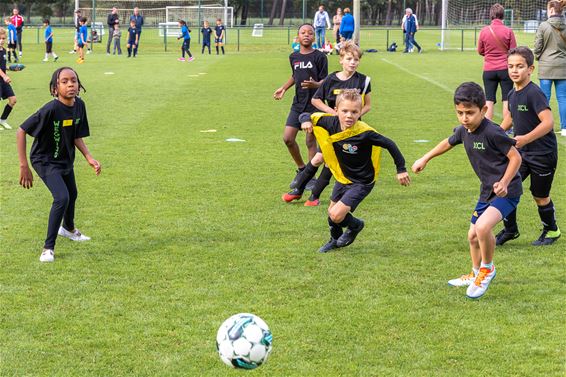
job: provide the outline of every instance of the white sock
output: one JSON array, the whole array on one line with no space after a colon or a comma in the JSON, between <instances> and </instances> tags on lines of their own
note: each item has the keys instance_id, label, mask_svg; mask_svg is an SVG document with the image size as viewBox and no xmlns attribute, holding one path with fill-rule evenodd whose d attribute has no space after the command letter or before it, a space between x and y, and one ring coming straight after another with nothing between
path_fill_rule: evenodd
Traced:
<instances>
[{"instance_id":1,"label":"white sock","mask_svg":"<svg viewBox=\"0 0 566 377\"><path fill-rule=\"evenodd\" d=\"M482 262L480 268L486 268L490 270L492 269L493 265L493 260L492 262L485 264L487 263Z\"/></svg>"},{"instance_id":2,"label":"white sock","mask_svg":"<svg viewBox=\"0 0 566 377\"><path fill-rule=\"evenodd\" d=\"M477 269L473 267L472 269L473 271L475 276L477 276L479 273L479 268Z\"/></svg>"}]
</instances>

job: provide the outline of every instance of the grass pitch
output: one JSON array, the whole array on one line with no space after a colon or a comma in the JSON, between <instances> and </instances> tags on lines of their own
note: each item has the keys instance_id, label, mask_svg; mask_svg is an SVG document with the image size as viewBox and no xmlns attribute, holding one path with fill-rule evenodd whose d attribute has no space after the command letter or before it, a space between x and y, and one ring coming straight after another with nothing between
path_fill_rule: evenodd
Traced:
<instances>
[{"instance_id":1,"label":"grass pitch","mask_svg":"<svg viewBox=\"0 0 566 377\"><path fill-rule=\"evenodd\" d=\"M252 311L268 322L274 335L274 350L267 364L252 373L259 376L475 376L486 373L499 376L564 376L565 359L565 240L544 249L530 246L540 229L535 203L525 193L519 208L521 237L496 250L497 279L479 302L466 299L464 290L448 287L446 281L470 270L466 231L480 187L461 146L433 161L408 189L396 184L391 158L384 154L380 181L356 213L366 221L366 228L352 246L322 256L315 251L328 239L325 208L328 203L329 188L319 208L305 208L302 203L284 204L280 199L293 175L293 164L280 138L293 93L277 103L270 96L291 75L285 46L252 47L239 53L227 45L227 56L200 56L192 64L176 62L177 52L163 52L163 46L142 33L141 54L137 59L103 55L99 45L82 66L56 42L54 48L61 56L60 63L41 63L43 45L24 45L25 71L10 74L18 100L9 122L16 127L49 99L48 84L53 69L64 64L75 67L88 91L84 94L92 136L85 140L92 153L104 166L98 178L78 155L75 165L79 194L75 224L93 240L79 244L59 238L53 265L39 262L52 197L36 175L33 190L20 189L14 131L0 132L1 237L0 241L0 376L229 376L239 372L228 369L217 357L214 340L217 328L231 314ZM432 40L423 54L365 54L359 70L372 77L374 109L363 119L399 144L409 166L438 141L450 135L457 122L452 103L452 92L463 80L481 82L482 60L473 52L436 52ZM560 226L566 231L565 139L559 138L559 166L552 194ZM330 56L330 71L339 69L336 56ZM227 138L240 138L246 142L228 143Z\"/></svg>"}]
</instances>

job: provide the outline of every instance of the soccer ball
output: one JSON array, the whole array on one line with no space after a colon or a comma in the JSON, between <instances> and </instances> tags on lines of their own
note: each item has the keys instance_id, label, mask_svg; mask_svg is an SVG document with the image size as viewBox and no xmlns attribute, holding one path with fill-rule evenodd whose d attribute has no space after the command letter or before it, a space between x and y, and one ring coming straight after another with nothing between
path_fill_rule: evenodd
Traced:
<instances>
[{"instance_id":1,"label":"soccer ball","mask_svg":"<svg viewBox=\"0 0 566 377\"><path fill-rule=\"evenodd\" d=\"M231 316L220 327L217 333L216 342L217 349L221 359L226 364L234 368L250 369L254 369L263 364L267 359L272 349L272 334L267 324L260 317L247 313L242 313Z\"/></svg>"}]
</instances>

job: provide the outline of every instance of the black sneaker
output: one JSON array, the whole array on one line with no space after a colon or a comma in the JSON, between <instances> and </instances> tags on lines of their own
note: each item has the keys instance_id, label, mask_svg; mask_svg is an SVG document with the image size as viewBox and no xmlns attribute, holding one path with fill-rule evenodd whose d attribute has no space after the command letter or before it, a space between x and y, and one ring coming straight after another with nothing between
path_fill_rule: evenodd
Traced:
<instances>
[{"instance_id":1,"label":"black sneaker","mask_svg":"<svg viewBox=\"0 0 566 377\"><path fill-rule=\"evenodd\" d=\"M320 253L325 253L331 250L338 248L337 244L337 240L333 238L330 238L330 239L326 244L322 246L319 250Z\"/></svg>"},{"instance_id":2,"label":"black sneaker","mask_svg":"<svg viewBox=\"0 0 566 377\"><path fill-rule=\"evenodd\" d=\"M360 220L360 224L357 229L352 229L348 228L344 233L343 235L338 238L337 243L337 247L344 247L349 245L353 243L357 235L361 232L365 225L363 221L364 220Z\"/></svg>"},{"instance_id":3,"label":"black sneaker","mask_svg":"<svg viewBox=\"0 0 566 377\"><path fill-rule=\"evenodd\" d=\"M296 175L290 184L290 186L289 184L290 189L295 189L297 185L298 182L297 182L300 175L304 169L304 168L302 169L297 169L296 171Z\"/></svg>"},{"instance_id":4,"label":"black sneaker","mask_svg":"<svg viewBox=\"0 0 566 377\"><path fill-rule=\"evenodd\" d=\"M543 230L540 237L536 240L532 242L533 247L534 246L544 246L553 244L559 237L560 239L561 233L559 229L555 231L554 231L543 229Z\"/></svg>"},{"instance_id":5,"label":"black sneaker","mask_svg":"<svg viewBox=\"0 0 566 377\"><path fill-rule=\"evenodd\" d=\"M519 231L515 232L508 232L507 233L505 229L502 229L496 236L496 246L500 246L507 242L508 241L518 238L520 235Z\"/></svg>"},{"instance_id":6,"label":"black sneaker","mask_svg":"<svg viewBox=\"0 0 566 377\"><path fill-rule=\"evenodd\" d=\"M306 190L311 191L312 191L316 184L317 180L316 178L312 178L307 184L305 188Z\"/></svg>"}]
</instances>

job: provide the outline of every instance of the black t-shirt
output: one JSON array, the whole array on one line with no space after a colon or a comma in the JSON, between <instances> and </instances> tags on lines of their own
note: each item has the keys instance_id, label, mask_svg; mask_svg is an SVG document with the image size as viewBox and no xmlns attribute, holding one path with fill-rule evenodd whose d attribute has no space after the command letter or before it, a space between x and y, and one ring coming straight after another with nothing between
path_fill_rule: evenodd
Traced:
<instances>
[{"instance_id":1,"label":"black t-shirt","mask_svg":"<svg viewBox=\"0 0 566 377\"><path fill-rule=\"evenodd\" d=\"M212 34L212 30L210 27L204 28L204 26L201 30L201 32L203 35L203 42L210 42L211 32Z\"/></svg>"},{"instance_id":2,"label":"black t-shirt","mask_svg":"<svg viewBox=\"0 0 566 377\"><path fill-rule=\"evenodd\" d=\"M216 37L219 38L221 37L222 33L225 29L225 26L223 25L218 25L214 27L216 28L215 29Z\"/></svg>"},{"instance_id":3,"label":"black t-shirt","mask_svg":"<svg viewBox=\"0 0 566 377\"><path fill-rule=\"evenodd\" d=\"M501 180L505 173L509 162L507 155L511 147L515 145L515 140L507 136L501 127L485 118L475 132L470 132L461 125L454 129L454 134L448 138L449 144L453 146L463 143L471 165L476 174L479 178L481 183L480 196L479 200L483 202L490 202L497 197L493 191L493 184ZM522 186L520 174L518 172L508 185L508 193L507 197L512 198L519 197L522 193Z\"/></svg>"},{"instance_id":4,"label":"black t-shirt","mask_svg":"<svg viewBox=\"0 0 566 377\"><path fill-rule=\"evenodd\" d=\"M3 73L6 73L7 65L6 51L4 48L0 48L0 71L1 69ZM3 83L3 80L2 81Z\"/></svg>"},{"instance_id":5,"label":"black t-shirt","mask_svg":"<svg viewBox=\"0 0 566 377\"><path fill-rule=\"evenodd\" d=\"M372 146L382 147L388 150L394 161L398 173L406 172L404 157L394 142L390 139L372 130L363 132L355 136L339 141L333 143L334 150L339 164L344 176L354 183L371 184L375 178L375 170L372 161ZM331 136L342 131L337 116L324 116L319 119L317 125L327 130ZM301 115L301 121L310 120L310 114L306 113Z\"/></svg>"},{"instance_id":6,"label":"black t-shirt","mask_svg":"<svg viewBox=\"0 0 566 377\"><path fill-rule=\"evenodd\" d=\"M30 153L30 160L34 169L41 178L56 173L67 173L72 169L75 156L75 139L89 136L89 128L84 101L77 97L73 106L67 106L55 99L46 104L30 117L20 126L26 133L35 138Z\"/></svg>"},{"instance_id":7,"label":"black t-shirt","mask_svg":"<svg viewBox=\"0 0 566 377\"><path fill-rule=\"evenodd\" d=\"M546 97L540 88L531 81L527 86L517 92L513 87L508 96L508 106L512 116L513 122L513 128L515 135L524 135L529 133L537 127L541 121L537 114L546 109L550 109ZM557 143L556 136L552 129L550 132L538 139L518 149L522 153L528 153L532 155L542 155L550 153L557 153Z\"/></svg>"},{"instance_id":8,"label":"black t-shirt","mask_svg":"<svg viewBox=\"0 0 566 377\"><path fill-rule=\"evenodd\" d=\"M312 79L316 81L320 81L328 76L328 61L326 55L322 52L316 49L312 52L307 54L302 54L299 52L293 52L289 57L291 67L295 84L295 96L293 100L292 107L296 112L316 112L317 110L311 104L311 100L318 89L305 89L301 88L301 82Z\"/></svg>"},{"instance_id":9,"label":"black t-shirt","mask_svg":"<svg viewBox=\"0 0 566 377\"><path fill-rule=\"evenodd\" d=\"M136 35L139 34L139 30L134 27L129 27L128 30L128 40L134 43L135 43L136 39Z\"/></svg>"},{"instance_id":10,"label":"black t-shirt","mask_svg":"<svg viewBox=\"0 0 566 377\"><path fill-rule=\"evenodd\" d=\"M369 82L365 93L363 92L366 84L366 76L356 71L349 79L343 81L337 77L337 72L329 74L328 76L314 94L313 98L319 99L326 102L329 107L334 108L336 103L336 96L341 93L343 89L358 89L360 93L367 94L371 92L371 83Z\"/></svg>"}]
</instances>

